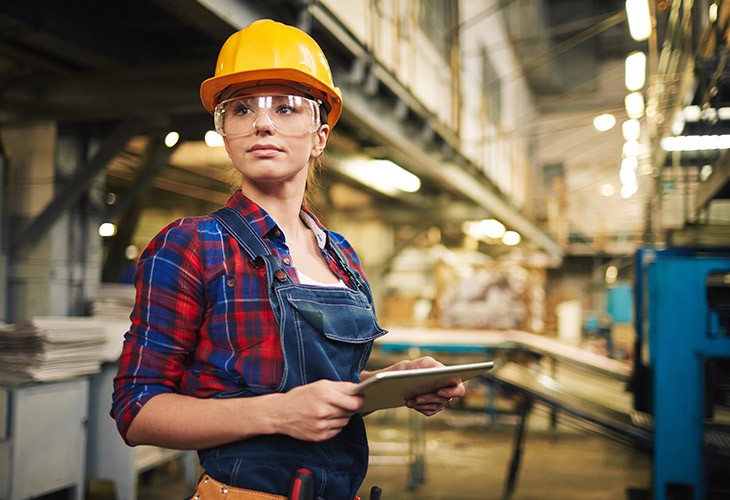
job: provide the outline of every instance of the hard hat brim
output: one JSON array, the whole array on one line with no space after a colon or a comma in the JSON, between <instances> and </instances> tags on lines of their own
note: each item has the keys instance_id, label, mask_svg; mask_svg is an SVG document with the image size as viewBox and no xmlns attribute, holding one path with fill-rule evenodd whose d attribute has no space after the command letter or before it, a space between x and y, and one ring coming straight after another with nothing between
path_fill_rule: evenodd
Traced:
<instances>
[{"instance_id":1,"label":"hard hat brim","mask_svg":"<svg viewBox=\"0 0 730 500\"><path fill-rule=\"evenodd\" d=\"M290 82L298 87L309 88L313 97L324 99L329 108L328 121L330 127L334 127L340 117L342 109L342 95L339 87L329 87L310 75L299 70L288 68L278 68L274 70L254 70L235 73L209 78L202 83L200 89L200 97L203 105L208 112L212 114L219 100L218 97L221 92L232 85L251 83Z\"/></svg>"}]
</instances>

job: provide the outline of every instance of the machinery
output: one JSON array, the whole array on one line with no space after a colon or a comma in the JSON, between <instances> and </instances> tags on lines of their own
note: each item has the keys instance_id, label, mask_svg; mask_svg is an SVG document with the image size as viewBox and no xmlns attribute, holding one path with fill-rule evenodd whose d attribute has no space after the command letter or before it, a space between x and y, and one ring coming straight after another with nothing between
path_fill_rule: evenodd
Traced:
<instances>
[{"instance_id":1,"label":"machinery","mask_svg":"<svg viewBox=\"0 0 730 500\"><path fill-rule=\"evenodd\" d=\"M636 255L636 354L631 387L634 393L634 407L653 424L653 490L655 500L727 498L730 493L730 484L727 478L730 467L730 250L675 248L660 249L640 248Z\"/></svg>"}]
</instances>

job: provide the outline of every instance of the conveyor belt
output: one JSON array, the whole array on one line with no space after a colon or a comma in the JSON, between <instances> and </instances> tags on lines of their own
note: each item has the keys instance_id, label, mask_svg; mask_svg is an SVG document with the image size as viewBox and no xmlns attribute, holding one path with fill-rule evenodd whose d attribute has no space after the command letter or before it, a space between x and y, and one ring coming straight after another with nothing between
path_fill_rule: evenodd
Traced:
<instances>
[{"instance_id":1,"label":"conveyor belt","mask_svg":"<svg viewBox=\"0 0 730 500\"><path fill-rule=\"evenodd\" d=\"M560 362L618 380L628 381L631 375L631 367L629 363L612 359L550 337L517 330L453 330L411 327L389 328L389 333L376 341L376 345L385 350L406 350L410 348L419 348L425 350L431 350L441 353L469 349L474 350L479 348L486 349L494 348L520 350L539 354Z\"/></svg>"},{"instance_id":2,"label":"conveyor belt","mask_svg":"<svg viewBox=\"0 0 730 500\"><path fill-rule=\"evenodd\" d=\"M605 400L600 401L587 399L584 395L578 396L563 384L548 376L534 373L524 366L513 363L507 363L498 369L484 376L498 383L520 391L532 399L543 403L577 419L582 422L590 424L618 439L627 440L640 447L649 449L652 441L652 431L643 427L634 425L632 418L632 411L629 407L624 411L618 410L615 402L609 406Z\"/></svg>"},{"instance_id":3,"label":"conveyor belt","mask_svg":"<svg viewBox=\"0 0 730 500\"><path fill-rule=\"evenodd\" d=\"M602 436L629 443L651 453L653 443L654 421L650 414L639 412L628 406L622 409L620 403L604 399L590 398L583 394L578 395L570 388L551 377L532 371L528 367L514 363L507 363L496 370L486 373L483 377L511 390L527 396L521 407L521 418L515 434L515 442L503 499L509 499L515 486L521 458L525 433L525 423L534 402L539 402L544 404L574 418L580 424L587 424L588 428L599 431ZM703 449L710 459L725 460L730 456L730 427L709 422L705 428Z\"/></svg>"}]
</instances>

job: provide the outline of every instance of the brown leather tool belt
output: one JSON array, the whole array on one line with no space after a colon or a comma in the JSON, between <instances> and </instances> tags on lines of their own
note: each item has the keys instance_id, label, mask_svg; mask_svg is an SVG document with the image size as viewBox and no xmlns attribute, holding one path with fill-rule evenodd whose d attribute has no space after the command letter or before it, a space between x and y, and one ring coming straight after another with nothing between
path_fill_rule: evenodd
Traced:
<instances>
[{"instance_id":1,"label":"brown leather tool belt","mask_svg":"<svg viewBox=\"0 0 730 500\"><path fill-rule=\"evenodd\" d=\"M210 500L214 499L219 500L286 500L287 497L268 493L245 489L232 487L218 481L211 477L207 474L203 474L197 486L194 494L191 500Z\"/></svg>"}]
</instances>

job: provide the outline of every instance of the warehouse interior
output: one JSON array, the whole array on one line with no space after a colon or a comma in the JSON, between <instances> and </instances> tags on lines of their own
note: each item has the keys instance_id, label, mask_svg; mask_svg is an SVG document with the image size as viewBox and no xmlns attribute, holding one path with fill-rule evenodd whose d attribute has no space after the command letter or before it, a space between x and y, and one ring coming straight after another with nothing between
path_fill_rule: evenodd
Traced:
<instances>
[{"instance_id":1,"label":"warehouse interior","mask_svg":"<svg viewBox=\"0 0 730 500\"><path fill-rule=\"evenodd\" d=\"M721 0L135 0L121 2L0 0L0 500L69 498L93 500L170 499L190 496L201 472L194 452L124 444L110 415L112 383L135 296L132 280L138 257L157 232L176 218L209 214L226 203L233 189L231 160L213 133L213 119L200 103L200 83L211 76L219 50L230 35L257 19L271 19L302 28L321 45L343 97L343 115L330 137L311 207L328 228L346 235L358 251L373 293L380 323L390 332L375 342L369 366L374 369L399 359L431 355L448 365L493 359L495 368L466 382L467 395L430 419L397 407L365 416L370 442L370 466L360 495L365 499L372 485L383 487L382 499L730 499L730 182L730 79L727 68L730 4ZM637 35L630 8L646 9L648 29ZM639 81L629 75L629 57L642 62ZM403 173L417 187L389 184Z\"/></svg>"}]
</instances>

